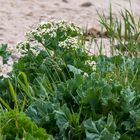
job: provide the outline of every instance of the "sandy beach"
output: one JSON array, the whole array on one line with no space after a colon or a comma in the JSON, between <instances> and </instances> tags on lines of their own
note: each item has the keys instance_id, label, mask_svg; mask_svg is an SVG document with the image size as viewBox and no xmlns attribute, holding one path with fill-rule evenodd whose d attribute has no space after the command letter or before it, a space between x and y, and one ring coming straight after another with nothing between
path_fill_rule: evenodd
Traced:
<instances>
[{"instance_id":1,"label":"sandy beach","mask_svg":"<svg viewBox=\"0 0 140 140\"><path fill-rule=\"evenodd\" d=\"M6 43L10 45L11 46L15 46L16 43L22 41L24 38L25 33L34 25L42 21L48 21L52 19L57 20L64 20L71 21L85 28L86 27L93 27L97 28L99 27L98 22L98 18L97 11L101 12L103 11L107 16L109 13L110 0L100 0L96 1L90 0L0 0L0 44L2 43ZM125 8L130 9L130 5L129 0L111 0L113 12L114 15L119 15L120 10ZM132 3L132 7L135 17L137 17L140 15L139 10L140 12L140 1L138 0L133 0Z\"/></svg>"},{"instance_id":2,"label":"sandy beach","mask_svg":"<svg viewBox=\"0 0 140 140\"><path fill-rule=\"evenodd\" d=\"M8 44L8 49L11 53L11 57L9 59L8 64L2 65L2 57L0 57L0 74L10 72L12 64L20 57L20 53L18 51L15 46L19 42L24 41L26 32L30 30L34 26L40 22L46 22L52 20L64 20L73 22L78 25L84 28L93 28L97 30L100 30L100 26L98 20L99 20L97 12L101 13L103 12L108 18L109 16L110 4L111 1L113 15L118 16L120 15L120 11L124 9L132 10L136 19L140 18L140 0L132 0L130 5L130 0L100 0L96 1L92 0L0 0L0 44ZM107 39L103 39L105 46L104 52L105 54L110 55L110 47L109 40ZM94 49L94 44L90 44L89 47L91 46L90 52L92 52L92 54L98 53L98 49L97 51L95 47ZM97 40L100 42L100 39Z\"/></svg>"}]
</instances>

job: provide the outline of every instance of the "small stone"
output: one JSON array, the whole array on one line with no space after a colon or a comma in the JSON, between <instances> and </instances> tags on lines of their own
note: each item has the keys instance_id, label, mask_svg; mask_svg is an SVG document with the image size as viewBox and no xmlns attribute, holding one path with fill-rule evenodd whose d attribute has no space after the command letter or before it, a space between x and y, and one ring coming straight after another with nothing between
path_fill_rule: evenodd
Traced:
<instances>
[{"instance_id":1,"label":"small stone","mask_svg":"<svg viewBox=\"0 0 140 140\"><path fill-rule=\"evenodd\" d=\"M66 0L62 0L63 2L68 3L68 1Z\"/></svg>"},{"instance_id":2,"label":"small stone","mask_svg":"<svg viewBox=\"0 0 140 140\"><path fill-rule=\"evenodd\" d=\"M92 3L90 2L86 2L82 4L81 3L81 7L88 7L92 6Z\"/></svg>"}]
</instances>

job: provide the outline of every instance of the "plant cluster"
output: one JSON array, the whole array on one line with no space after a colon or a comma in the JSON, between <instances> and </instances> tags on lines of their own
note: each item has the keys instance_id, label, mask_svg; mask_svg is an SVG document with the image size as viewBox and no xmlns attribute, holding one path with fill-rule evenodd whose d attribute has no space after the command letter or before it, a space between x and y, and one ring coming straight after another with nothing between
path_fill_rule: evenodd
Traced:
<instances>
[{"instance_id":1,"label":"plant cluster","mask_svg":"<svg viewBox=\"0 0 140 140\"><path fill-rule=\"evenodd\" d=\"M85 43L82 29L71 23L63 22L65 21L57 22L51 22L39 24L37 27L27 34L27 40L17 45L17 47L21 49L22 55L18 62L14 63L12 72L10 73L8 78L4 78L0 79L0 99L1 103L0 112L0 139L4 139L9 140L13 139L20 140L24 139L29 140L35 139L40 140L86 140L136 140L140 139L140 58L136 55L122 55L121 50L119 54L109 57L103 54L97 55L89 55L85 48Z\"/></svg>"}]
</instances>

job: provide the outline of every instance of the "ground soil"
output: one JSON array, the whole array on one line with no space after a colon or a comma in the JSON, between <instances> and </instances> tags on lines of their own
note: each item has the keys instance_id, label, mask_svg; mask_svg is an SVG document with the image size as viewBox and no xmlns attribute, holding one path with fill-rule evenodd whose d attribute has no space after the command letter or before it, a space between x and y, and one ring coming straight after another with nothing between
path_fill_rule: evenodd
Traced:
<instances>
[{"instance_id":1,"label":"ground soil","mask_svg":"<svg viewBox=\"0 0 140 140\"><path fill-rule=\"evenodd\" d=\"M108 18L109 14L110 4L111 1L113 15L118 16L120 15L120 11L124 9L132 10L136 19L140 18L140 0L132 0L132 4L130 7L130 0L75 0L0 0L0 44L5 43L9 45L8 49L11 53L12 54L8 62L8 64L3 65L2 58L1 56L0 59L0 75L2 74L6 74L11 71L11 67L14 61L19 60L17 59L21 56L17 49L15 49L16 44L21 41L25 40L25 33L30 30L33 26L40 22L46 22L50 20L65 20L73 22L78 25L84 28L91 28L98 33L100 29L99 21L97 11L100 13L104 13ZM108 55L110 53L109 40L105 38L103 38L103 39L105 46L104 53ZM96 49L95 44L91 44L91 47L90 52L92 53L96 53L99 51L97 50ZM100 42L100 39L96 40Z\"/></svg>"},{"instance_id":2,"label":"ground soil","mask_svg":"<svg viewBox=\"0 0 140 140\"><path fill-rule=\"evenodd\" d=\"M7 43L11 46L15 46L16 43L23 40L25 34L33 25L38 23L42 21L49 21L50 19L61 20L66 20L71 21L85 28L88 27L88 28L93 27L97 29L99 28L97 11L101 12L103 11L106 15L110 15L109 14L110 1L111 1L112 5L113 13L115 15L119 15L120 10L125 8L130 9L130 5L129 0L99 0L98 1L92 0L0 0L0 44L3 43ZM140 15L140 0L132 0L132 7L135 17L139 17Z\"/></svg>"}]
</instances>

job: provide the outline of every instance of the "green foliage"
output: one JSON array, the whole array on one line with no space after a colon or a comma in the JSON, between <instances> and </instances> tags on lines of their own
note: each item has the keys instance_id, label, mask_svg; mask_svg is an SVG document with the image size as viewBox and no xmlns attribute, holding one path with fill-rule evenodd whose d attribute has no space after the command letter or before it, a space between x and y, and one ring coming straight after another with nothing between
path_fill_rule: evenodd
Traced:
<instances>
[{"instance_id":1,"label":"green foliage","mask_svg":"<svg viewBox=\"0 0 140 140\"><path fill-rule=\"evenodd\" d=\"M6 64L9 58L10 54L7 50L6 50L8 46L6 45L8 44L4 44L0 45L0 56L4 57L3 58L3 64Z\"/></svg>"},{"instance_id":2,"label":"green foliage","mask_svg":"<svg viewBox=\"0 0 140 140\"><path fill-rule=\"evenodd\" d=\"M113 116L110 114L109 114L106 121L105 122L105 118L103 117L98 120L93 122L92 119L89 119L84 122L84 126L86 130L86 139L89 140L94 140L92 139L97 140L118 140L120 138L120 134L117 132L116 131L116 125L113 119Z\"/></svg>"},{"instance_id":3,"label":"green foliage","mask_svg":"<svg viewBox=\"0 0 140 140\"><path fill-rule=\"evenodd\" d=\"M82 30L77 26L76 26L72 23L68 23L64 21L59 21L61 22L52 21L54 22L43 23L39 25L38 26L35 30L33 30L27 34L29 40L33 40L38 42L42 44L46 49L56 50L57 49L66 48L64 47L68 48L73 46L74 47L76 46L78 42L78 38L82 35Z\"/></svg>"},{"instance_id":4,"label":"green foliage","mask_svg":"<svg viewBox=\"0 0 140 140\"><path fill-rule=\"evenodd\" d=\"M9 75L9 79L7 78L0 79L0 100L2 104L0 112L0 136L7 139L23 139L27 140L34 139L40 140L53 139L51 135L57 140L107 140L126 140L136 140L140 138L140 95L140 59L137 54L135 56L135 50L128 47L130 53L123 53L121 49L119 53L110 57L101 54L97 55L89 55L85 48L82 29L71 23L63 22L51 22L39 24L37 27L27 34L27 41L19 43L17 47L21 49L22 55L20 59L13 66L13 70ZM131 37L137 35L137 29L134 29L134 20L131 14L127 10L122 15L125 22L125 34L126 40L131 47L138 45L138 40L131 40ZM116 31L118 31L117 37L119 41L118 43L122 43L121 36L122 30L118 20L114 23L112 15L110 12L110 23L101 17L102 24L106 28L113 45L115 44Z\"/></svg>"},{"instance_id":5,"label":"green foliage","mask_svg":"<svg viewBox=\"0 0 140 140\"><path fill-rule=\"evenodd\" d=\"M12 84L9 79L9 82L8 80L10 92L14 101L15 106L13 110L0 96L0 100L1 102L5 107L8 111L5 111L1 110L0 113L0 121L1 135L2 139L5 138L6 140L17 139L25 139L29 140L33 139L40 140L53 139L53 138L48 135L45 130L46 129L40 128L33 122L31 120L24 112L22 112L24 108L24 102L23 104L20 112L19 107L19 106L17 98L17 95Z\"/></svg>"},{"instance_id":6,"label":"green foliage","mask_svg":"<svg viewBox=\"0 0 140 140\"><path fill-rule=\"evenodd\" d=\"M33 122L32 122L30 118L25 115L26 114L21 112L17 114L17 113L14 109L13 111L5 112L1 112L0 115L0 119L2 131L1 134L3 135L3 139L5 136L6 140L11 140L16 138L20 139L24 139L25 138L27 140L35 139L36 140L44 140L48 139L49 136L43 128L38 128L36 124Z\"/></svg>"},{"instance_id":7,"label":"green foliage","mask_svg":"<svg viewBox=\"0 0 140 140\"><path fill-rule=\"evenodd\" d=\"M122 53L124 56L127 52L127 55L132 56L139 56L140 48L140 19L136 20L135 20L133 12L131 12L126 9L125 10L120 12L120 17L122 18L118 18L118 17L113 15L112 11L112 7L110 5L110 15L108 19L103 13L103 15L99 14L100 20L100 22L103 27L106 31L107 36L111 39L110 40L112 47L112 52L114 55L113 51L119 50L119 53Z\"/></svg>"}]
</instances>

